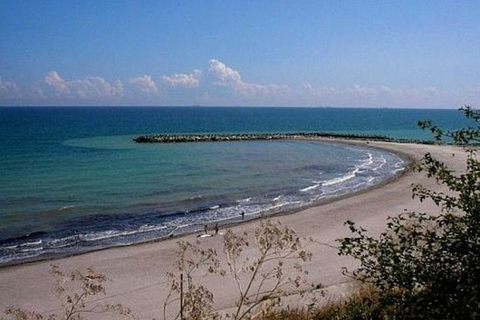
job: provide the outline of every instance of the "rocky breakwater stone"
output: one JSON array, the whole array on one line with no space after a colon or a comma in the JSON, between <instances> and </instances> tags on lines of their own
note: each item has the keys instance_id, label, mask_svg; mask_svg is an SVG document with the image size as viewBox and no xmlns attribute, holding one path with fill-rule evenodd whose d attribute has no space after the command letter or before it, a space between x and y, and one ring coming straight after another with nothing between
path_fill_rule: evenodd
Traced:
<instances>
[{"instance_id":1,"label":"rocky breakwater stone","mask_svg":"<svg viewBox=\"0 0 480 320\"><path fill-rule=\"evenodd\" d=\"M393 141L395 140L384 136L370 136L350 134L339 134L316 132L298 132L296 133L270 133L248 134L173 134L145 135L134 138L133 141L140 143L176 143L199 142L209 142L232 141L266 140L296 139L301 138L318 138L320 137L350 139L370 140L383 141Z\"/></svg>"}]
</instances>

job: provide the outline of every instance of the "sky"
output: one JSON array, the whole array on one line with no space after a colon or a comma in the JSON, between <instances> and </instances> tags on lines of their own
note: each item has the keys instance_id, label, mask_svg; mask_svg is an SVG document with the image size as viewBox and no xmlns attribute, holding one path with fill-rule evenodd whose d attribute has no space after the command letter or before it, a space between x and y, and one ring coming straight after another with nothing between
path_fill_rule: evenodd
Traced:
<instances>
[{"instance_id":1,"label":"sky","mask_svg":"<svg viewBox=\"0 0 480 320\"><path fill-rule=\"evenodd\" d=\"M455 108L464 105L480 106L480 1L405 0L401 1L347 0L295 0L291 1L253 0L164 1L160 0L0 0L0 106L95 106L175 106L194 105L217 106L301 106Z\"/></svg>"}]
</instances>

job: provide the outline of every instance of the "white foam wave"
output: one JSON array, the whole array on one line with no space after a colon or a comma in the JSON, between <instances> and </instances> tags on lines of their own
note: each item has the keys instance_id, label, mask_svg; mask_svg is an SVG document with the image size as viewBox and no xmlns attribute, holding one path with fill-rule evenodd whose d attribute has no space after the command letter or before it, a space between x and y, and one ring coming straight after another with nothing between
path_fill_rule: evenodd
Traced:
<instances>
[{"instance_id":1,"label":"white foam wave","mask_svg":"<svg viewBox=\"0 0 480 320\"><path fill-rule=\"evenodd\" d=\"M10 250L22 248L33 247L41 245L43 242L43 240L37 240L39 241L26 242L21 244L10 246L4 247L7 249L12 249Z\"/></svg>"},{"instance_id":2,"label":"white foam wave","mask_svg":"<svg viewBox=\"0 0 480 320\"><path fill-rule=\"evenodd\" d=\"M377 179L374 177L368 177L367 179L367 183L369 183L369 184Z\"/></svg>"},{"instance_id":3,"label":"white foam wave","mask_svg":"<svg viewBox=\"0 0 480 320\"><path fill-rule=\"evenodd\" d=\"M118 232L120 231L112 230L107 230L109 231L105 231L92 233L81 235L79 238L84 241L96 241L101 240L108 239L121 236L125 236L137 233L138 231L139 230L126 231Z\"/></svg>"},{"instance_id":4,"label":"white foam wave","mask_svg":"<svg viewBox=\"0 0 480 320\"><path fill-rule=\"evenodd\" d=\"M5 249L10 250L17 250L28 251L30 247L31 248L34 248L39 246L43 244L43 240L37 240L39 241L35 241L27 242L11 246L8 246L4 247Z\"/></svg>"},{"instance_id":5,"label":"white foam wave","mask_svg":"<svg viewBox=\"0 0 480 320\"><path fill-rule=\"evenodd\" d=\"M376 171L380 169L387 164L387 160L385 159L383 155L379 158L381 159L381 163L377 166L371 169L372 171Z\"/></svg>"},{"instance_id":6,"label":"white foam wave","mask_svg":"<svg viewBox=\"0 0 480 320\"><path fill-rule=\"evenodd\" d=\"M405 161L403 159L399 159L399 161L395 163L394 168L395 168L392 172L394 173L392 174L396 174L397 173L405 170L405 165L404 167Z\"/></svg>"},{"instance_id":7,"label":"white foam wave","mask_svg":"<svg viewBox=\"0 0 480 320\"><path fill-rule=\"evenodd\" d=\"M362 161L362 163L361 167L365 168L366 167L367 167L372 164L373 164L374 160L373 154L369 152L366 154L368 155L368 159Z\"/></svg>"},{"instance_id":8,"label":"white foam wave","mask_svg":"<svg viewBox=\"0 0 480 320\"><path fill-rule=\"evenodd\" d=\"M339 184L350 180L355 178L359 172L369 169L370 171L370 166L375 163L375 159L372 153L368 152L368 158L360 161L362 162L359 165L355 166L354 169L342 176L334 178L329 180L317 181L313 181L314 185L301 189L300 188L300 192L307 192L316 189L320 187L327 187ZM379 169L388 161L382 156L382 164L376 167L374 171Z\"/></svg>"},{"instance_id":9,"label":"white foam wave","mask_svg":"<svg viewBox=\"0 0 480 320\"><path fill-rule=\"evenodd\" d=\"M311 190L318 189L316 188L320 187L321 184L319 183L316 184L305 188L298 190L301 192L307 192Z\"/></svg>"},{"instance_id":10,"label":"white foam wave","mask_svg":"<svg viewBox=\"0 0 480 320\"><path fill-rule=\"evenodd\" d=\"M59 209L59 211L63 211L74 208L76 206L72 205L67 205L69 206L64 206Z\"/></svg>"},{"instance_id":11,"label":"white foam wave","mask_svg":"<svg viewBox=\"0 0 480 320\"><path fill-rule=\"evenodd\" d=\"M35 247L33 248L19 248L19 251L24 253L33 252L38 252L43 250L45 248L41 247Z\"/></svg>"},{"instance_id":12,"label":"white foam wave","mask_svg":"<svg viewBox=\"0 0 480 320\"><path fill-rule=\"evenodd\" d=\"M322 182L322 186L329 186L337 184L353 179L360 170L359 166L358 168L357 166L355 169L348 173L343 176Z\"/></svg>"},{"instance_id":13,"label":"white foam wave","mask_svg":"<svg viewBox=\"0 0 480 320\"><path fill-rule=\"evenodd\" d=\"M140 227L139 231L142 232L156 231L165 229L169 226L161 225L162 226L155 225L145 225Z\"/></svg>"},{"instance_id":14,"label":"white foam wave","mask_svg":"<svg viewBox=\"0 0 480 320\"><path fill-rule=\"evenodd\" d=\"M83 241L90 242L104 240L113 238L126 236L148 232L159 231L169 227L164 225L159 226L151 225L143 225L139 229L126 231L111 230L95 232L84 234L75 235L57 239L49 240L47 245L53 248L59 248L68 247L76 244Z\"/></svg>"},{"instance_id":15,"label":"white foam wave","mask_svg":"<svg viewBox=\"0 0 480 320\"><path fill-rule=\"evenodd\" d=\"M283 206L293 205L300 204L303 202L301 201L288 201L286 202L285 203L284 201Z\"/></svg>"},{"instance_id":16,"label":"white foam wave","mask_svg":"<svg viewBox=\"0 0 480 320\"><path fill-rule=\"evenodd\" d=\"M399 168L401 166L406 162L404 161L401 159L399 159L401 160L396 163L395 162L395 166L394 164L395 168Z\"/></svg>"}]
</instances>

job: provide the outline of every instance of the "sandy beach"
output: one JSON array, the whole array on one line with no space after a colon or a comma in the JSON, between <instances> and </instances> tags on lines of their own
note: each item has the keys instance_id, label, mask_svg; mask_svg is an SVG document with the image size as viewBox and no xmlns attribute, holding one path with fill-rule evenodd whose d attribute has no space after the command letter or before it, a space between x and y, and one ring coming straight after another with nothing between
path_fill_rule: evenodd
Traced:
<instances>
[{"instance_id":1,"label":"sandy beach","mask_svg":"<svg viewBox=\"0 0 480 320\"><path fill-rule=\"evenodd\" d=\"M171 269L175 256L178 238L163 241L99 251L51 261L44 261L4 268L0 269L0 311L9 306L18 306L46 314L59 312L61 307L55 296L53 279L49 274L50 266L53 262L64 270L92 268L98 272L105 273L112 282L107 284L107 296L97 296L104 302L121 303L131 308L133 313L142 319L162 318L162 302L168 289L167 279L165 273ZM406 209L427 212L438 212L437 207L429 202L421 203L412 197L411 185L418 183L434 189L440 188L435 182L424 175L409 170L387 183L359 193L294 213L273 218L292 228L302 236L314 238L315 242L308 247L314 257L305 265L309 272L309 280L333 288L349 282L349 278L343 276L341 271L344 266L352 270L356 263L349 258L338 256L335 239L348 235L348 229L343 225L346 220L351 220L373 232L379 232L384 229L387 217L399 214ZM417 163L425 153L429 152L439 159L447 163L450 168L461 171L467 155L459 148L451 146L441 146L376 142L358 142L358 144L381 148L402 154ZM215 309L224 310L234 306L236 294L228 280L217 277L201 279L215 294ZM222 236L198 239L198 233L180 238L184 240L194 242L199 241L202 246L215 248L221 253ZM259 219L231 227L236 232L252 232L259 225ZM99 315L97 319L106 319L106 315Z\"/></svg>"}]
</instances>

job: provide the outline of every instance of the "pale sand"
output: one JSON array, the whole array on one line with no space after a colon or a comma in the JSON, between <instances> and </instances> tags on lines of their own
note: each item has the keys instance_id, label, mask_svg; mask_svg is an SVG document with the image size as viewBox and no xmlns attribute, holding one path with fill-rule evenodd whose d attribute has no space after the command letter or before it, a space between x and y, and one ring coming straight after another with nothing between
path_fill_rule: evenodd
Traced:
<instances>
[{"instance_id":1,"label":"pale sand","mask_svg":"<svg viewBox=\"0 0 480 320\"><path fill-rule=\"evenodd\" d=\"M350 280L341 274L342 267L352 268L356 263L349 258L338 256L335 239L350 234L343 223L349 219L373 232L379 232L384 229L387 216L397 215L406 209L429 212L438 212L437 208L429 202L421 204L416 200L412 200L411 183L420 183L430 188L440 189L432 179L427 179L425 175L409 171L387 184L352 196L294 213L273 218L294 229L302 236L314 238L317 242L308 247L313 254L313 260L307 263L311 281L328 286L338 286ZM108 297L101 297L102 302L120 302L131 308L135 314L143 319L162 318L162 302L167 290L165 272L171 268L174 260L177 238L165 241L104 250L61 259L53 261L64 270L92 268L107 275L113 282L107 284ZM0 269L0 310L12 305L20 306L43 313L59 312L60 308L53 291L53 278L48 274L52 261L40 262ZM428 151L456 170L462 170L466 157L462 149L450 146L437 146L370 142L369 146L382 148L402 153L417 161ZM216 309L227 309L233 307L236 296L232 281L215 277L201 280L215 293ZM205 247L214 247L221 253L222 236L200 239ZM258 224L258 220L232 227L235 232L252 232ZM188 235L181 239L194 242L199 239L196 235ZM107 318L104 314L97 319Z\"/></svg>"}]
</instances>

